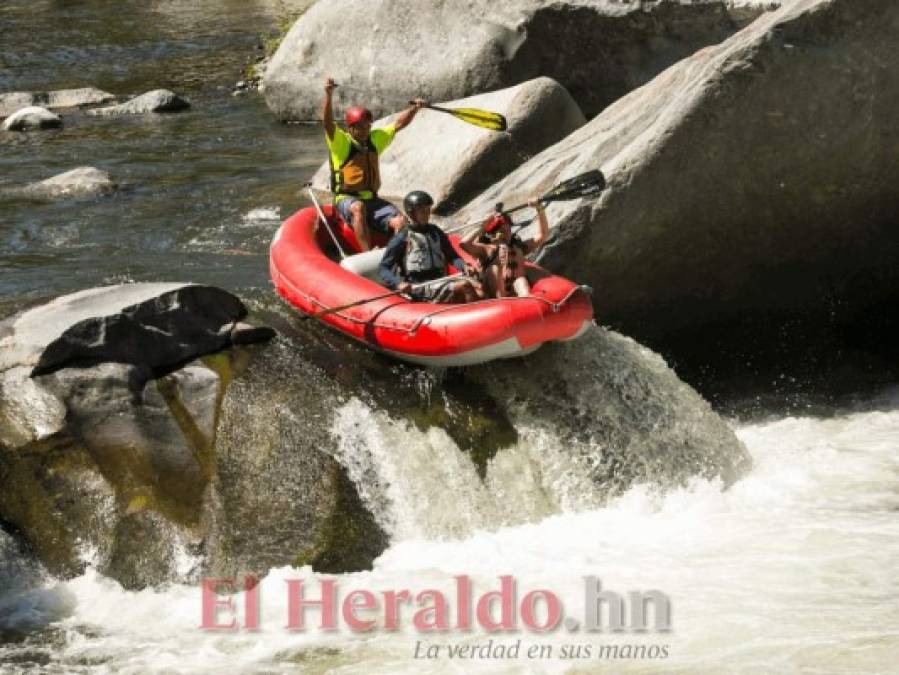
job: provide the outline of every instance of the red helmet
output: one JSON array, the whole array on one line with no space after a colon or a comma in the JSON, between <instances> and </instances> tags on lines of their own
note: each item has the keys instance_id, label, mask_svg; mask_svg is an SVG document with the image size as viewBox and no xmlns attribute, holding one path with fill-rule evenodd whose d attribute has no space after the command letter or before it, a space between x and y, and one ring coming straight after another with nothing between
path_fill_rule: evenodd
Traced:
<instances>
[{"instance_id":1,"label":"red helmet","mask_svg":"<svg viewBox=\"0 0 899 675\"><path fill-rule=\"evenodd\" d=\"M348 108L345 114L345 120L347 125L352 126L364 120L371 122L373 118L372 112L366 108L357 106Z\"/></svg>"},{"instance_id":2,"label":"red helmet","mask_svg":"<svg viewBox=\"0 0 899 675\"><path fill-rule=\"evenodd\" d=\"M485 232L488 234L492 234L505 225L511 225L512 223L510 218L504 213L497 213L485 227Z\"/></svg>"}]
</instances>

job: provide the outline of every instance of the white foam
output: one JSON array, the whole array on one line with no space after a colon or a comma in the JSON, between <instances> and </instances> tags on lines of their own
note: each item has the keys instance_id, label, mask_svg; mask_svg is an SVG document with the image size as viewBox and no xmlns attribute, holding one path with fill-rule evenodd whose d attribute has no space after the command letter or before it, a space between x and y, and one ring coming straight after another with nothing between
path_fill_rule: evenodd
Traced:
<instances>
[{"instance_id":1,"label":"white foam","mask_svg":"<svg viewBox=\"0 0 899 675\"><path fill-rule=\"evenodd\" d=\"M269 225L273 223L278 224L281 220L281 212L280 207L261 207L253 209L242 216L242 222L246 225Z\"/></svg>"},{"instance_id":2,"label":"white foam","mask_svg":"<svg viewBox=\"0 0 899 675\"><path fill-rule=\"evenodd\" d=\"M339 587L375 590L434 587L451 593L453 574L469 574L478 592L496 588L499 573L515 574L522 588L548 587L563 598L568 614L583 614L583 575L598 575L607 589L619 591L658 589L671 596L673 631L643 635L515 634L501 639L560 646L565 643L667 643L672 656L663 663L634 661L452 663L444 658L424 665L411 659L417 635L408 630L368 635L285 632L286 578L318 579L308 568L272 570L262 583L262 627L258 633L212 633L199 630L200 591L184 584L132 594L92 572L68 582L47 585L22 605L29 619L58 620L71 636L57 655L61 664L102 663L107 670L200 672L309 670L341 673L476 672L592 672L600 667L616 672L882 672L899 648L898 624L899 502L899 412L867 412L826 420L793 418L741 428L738 433L753 455L755 469L726 492L716 483L696 479L687 487L662 495L638 485L602 508L579 502L575 483L567 483L565 465L536 461L538 451L551 458L551 446L527 438L492 462L485 486L471 487L472 471L462 454L442 432L418 432L354 400L342 410L335 428L353 472L371 472L381 482L365 498L386 500L378 516L398 538L370 572L338 575ZM428 642L483 642L488 636L453 633L427 638ZM523 502L525 517L509 527L496 523L510 516L504 505Z\"/></svg>"}]
</instances>

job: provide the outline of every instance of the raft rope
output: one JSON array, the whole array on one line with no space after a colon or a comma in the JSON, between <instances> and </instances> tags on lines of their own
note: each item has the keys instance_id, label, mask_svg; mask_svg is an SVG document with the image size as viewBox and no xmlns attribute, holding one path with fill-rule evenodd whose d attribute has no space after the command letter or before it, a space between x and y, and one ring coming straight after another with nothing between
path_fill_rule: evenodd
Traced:
<instances>
[{"instance_id":1,"label":"raft rope","mask_svg":"<svg viewBox=\"0 0 899 675\"><path fill-rule=\"evenodd\" d=\"M541 297L531 295L523 297L515 296L487 299L466 303L453 304L442 307L419 317L412 325L406 328L394 325L361 319L338 312L331 314L351 323L366 324L378 328L414 334L420 326L431 320L434 316L461 308L469 307L473 305L501 301L536 301L551 307L553 313L558 313L574 294L580 291L590 294L589 287L580 285L574 287L559 301L553 302ZM318 300L299 290L288 281L282 277L282 281L286 282L296 294L302 296L307 302L325 310L329 308ZM395 303L378 311L385 311L393 306L410 302L406 301Z\"/></svg>"}]
</instances>

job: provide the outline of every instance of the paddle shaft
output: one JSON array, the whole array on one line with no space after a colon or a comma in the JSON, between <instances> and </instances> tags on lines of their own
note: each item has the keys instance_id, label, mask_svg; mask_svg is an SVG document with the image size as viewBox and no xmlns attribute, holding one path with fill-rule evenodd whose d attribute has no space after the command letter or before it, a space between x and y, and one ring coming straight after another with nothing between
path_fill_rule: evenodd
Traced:
<instances>
[{"instance_id":1,"label":"paddle shaft","mask_svg":"<svg viewBox=\"0 0 899 675\"><path fill-rule=\"evenodd\" d=\"M341 246L335 234L331 228L316 197L315 197L311 182L306 184L308 193L315 207L319 217L335 244L342 259L344 259L348 256Z\"/></svg>"}]
</instances>

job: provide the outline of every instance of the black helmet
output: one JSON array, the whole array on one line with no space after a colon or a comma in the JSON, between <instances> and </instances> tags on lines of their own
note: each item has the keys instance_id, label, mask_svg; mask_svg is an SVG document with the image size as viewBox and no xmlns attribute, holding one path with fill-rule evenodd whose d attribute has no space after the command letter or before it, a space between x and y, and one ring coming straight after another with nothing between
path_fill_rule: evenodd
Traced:
<instances>
[{"instance_id":1,"label":"black helmet","mask_svg":"<svg viewBox=\"0 0 899 675\"><path fill-rule=\"evenodd\" d=\"M420 190L416 190L408 193L404 199L403 206L407 214L418 207L427 206L433 206L433 199L428 193Z\"/></svg>"}]
</instances>

